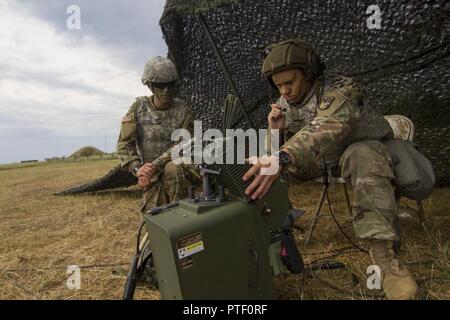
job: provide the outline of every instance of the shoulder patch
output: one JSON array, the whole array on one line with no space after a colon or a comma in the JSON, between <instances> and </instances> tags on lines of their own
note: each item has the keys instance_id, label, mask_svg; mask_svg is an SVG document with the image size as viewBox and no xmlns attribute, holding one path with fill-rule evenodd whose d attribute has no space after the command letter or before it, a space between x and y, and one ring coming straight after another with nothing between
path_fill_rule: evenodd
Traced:
<instances>
[{"instance_id":1,"label":"shoulder patch","mask_svg":"<svg viewBox=\"0 0 450 320\"><path fill-rule=\"evenodd\" d=\"M321 110L325 110L328 109L331 105L333 101L335 98L334 96L328 95L323 98L319 106L320 111Z\"/></svg>"},{"instance_id":2,"label":"shoulder patch","mask_svg":"<svg viewBox=\"0 0 450 320\"><path fill-rule=\"evenodd\" d=\"M122 118L122 123L127 122L131 122L133 119L133 114L129 114L125 116Z\"/></svg>"},{"instance_id":3,"label":"shoulder patch","mask_svg":"<svg viewBox=\"0 0 450 320\"><path fill-rule=\"evenodd\" d=\"M343 94L336 90L337 91L332 91L327 93L321 101L318 107L317 114L317 116L323 117L327 117L330 116L336 112L344 103L347 99Z\"/></svg>"}]
</instances>

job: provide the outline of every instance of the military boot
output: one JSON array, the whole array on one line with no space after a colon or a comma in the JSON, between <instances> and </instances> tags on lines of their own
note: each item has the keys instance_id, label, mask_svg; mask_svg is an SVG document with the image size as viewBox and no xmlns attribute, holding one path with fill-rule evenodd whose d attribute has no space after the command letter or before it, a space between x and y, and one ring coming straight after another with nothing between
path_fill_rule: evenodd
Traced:
<instances>
[{"instance_id":1,"label":"military boot","mask_svg":"<svg viewBox=\"0 0 450 320\"><path fill-rule=\"evenodd\" d=\"M390 300L410 300L416 297L418 290L417 284L408 270L400 262L396 257L394 253L392 241L380 240L371 240L370 245L370 256L372 263L380 268L381 272L382 286L387 298Z\"/></svg>"}]
</instances>

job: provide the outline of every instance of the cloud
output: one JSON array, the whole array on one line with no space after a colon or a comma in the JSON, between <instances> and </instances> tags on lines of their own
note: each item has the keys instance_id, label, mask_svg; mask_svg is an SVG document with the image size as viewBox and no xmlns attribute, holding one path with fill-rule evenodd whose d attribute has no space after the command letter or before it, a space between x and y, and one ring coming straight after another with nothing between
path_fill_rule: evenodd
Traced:
<instances>
[{"instance_id":1,"label":"cloud","mask_svg":"<svg viewBox=\"0 0 450 320\"><path fill-rule=\"evenodd\" d=\"M104 135L115 136L118 132L120 119L137 96L149 94L149 90L140 83L141 71L146 60L150 55L140 54L141 65L137 68L132 58L138 54L132 49L127 56L127 48L120 45L124 42L118 40L115 48L112 34L99 36L94 33L94 24L89 27L92 32L63 31L54 20L45 17L37 12L35 3L0 0L0 110L2 121L0 132L2 138L2 147L10 150L7 159L5 153L0 153L0 162L21 160L26 141L42 139L43 144L52 137L45 154L49 157L56 140L67 141L82 141L84 136L86 145L100 137L104 140ZM20 145L22 149L17 154L19 158L13 158L14 149ZM156 17L152 27L160 33ZM129 42L145 43L146 39L135 39ZM50 1L50 13L57 3ZM39 155L30 154L28 158L41 157L43 153ZM86 1L84 11L89 12L89 5ZM24 137L24 132L35 133ZM64 10L62 16L64 20L67 16Z\"/></svg>"},{"instance_id":2,"label":"cloud","mask_svg":"<svg viewBox=\"0 0 450 320\"><path fill-rule=\"evenodd\" d=\"M44 5L40 2L32 0L26 0L27 10L35 16L52 23L58 33L65 33L76 39L93 35L102 46L112 48L116 56L123 56L131 66L141 68L149 56L159 55L166 52L166 46L161 34L158 22L164 8L165 0L110 0L106 1L100 0L46 0ZM78 32L68 32L66 25L67 14L66 10L69 5L78 5L81 11L82 30Z\"/></svg>"}]
</instances>

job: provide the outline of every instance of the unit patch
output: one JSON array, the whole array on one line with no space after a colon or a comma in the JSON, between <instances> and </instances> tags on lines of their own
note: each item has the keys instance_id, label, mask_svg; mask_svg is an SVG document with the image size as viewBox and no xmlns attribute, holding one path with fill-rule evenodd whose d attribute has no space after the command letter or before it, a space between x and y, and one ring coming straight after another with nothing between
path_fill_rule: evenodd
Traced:
<instances>
[{"instance_id":1,"label":"unit patch","mask_svg":"<svg viewBox=\"0 0 450 320\"><path fill-rule=\"evenodd\" d=\"M318 108L321 110L325 110L329 108L334 100L336 98L333 96L325 96L322 100Z\"/></svg>"},{"instance_id":2,"label":"unit patch","mask_svg":"<svg viewBox=\"0 0 450 320\"><path fill-rule=\"evenodd\" d=\"M130 114L125 116L122 118L122 123L127 122L129 122L133 120L133 116L134 115Z\"/></svg>"}]
</instances>

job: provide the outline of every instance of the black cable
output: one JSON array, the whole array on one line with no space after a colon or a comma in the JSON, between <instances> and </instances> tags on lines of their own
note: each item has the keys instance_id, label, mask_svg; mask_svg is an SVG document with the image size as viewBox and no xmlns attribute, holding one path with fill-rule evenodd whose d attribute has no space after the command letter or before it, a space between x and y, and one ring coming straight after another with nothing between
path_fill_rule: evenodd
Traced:
<instances>
[{"instance_id":1,"label":"black cable","mask_svg":"<svg viewBox=\"0 0 450 320\"><path fill-rule=\"evenodd\" d=\"M333 261L333 260L321 262L317 260L312 262L307 271L305 268L304 276L307 273L313 276L317 280L324 285L334 290L351 296L355 294L355 292L346 290L339 287L323 279L317 275L314 271L330 270L335 269L348 268L345 264L339 261ZM365 294L372 297L378 297L380 298L385 296L381 294L369 293L364 291ZM358 282L360 282L359 278L351 271L351 276L356 278Z\"/></svg>"},{"instance_id":2,"label":"black cable","mask_svg":"<svg viewBox=\"0 0 450 320\"><path fill-rule=\"evenodd\" d=\"M21 272L42 271L49 271L61 269L65 269L67 268L66 264L65 266L45 267L42 268L38 267L27 268L17 269L7 269L1 270L0 268L0 272ZM130 263L128 263L122 262L124 263L105 264L89 265L85 265L77 266L81 269L102 268L108 267L112 267L128 265Z\"/></svg>"},{"instance_id":3,"label":"black cable","mask_svg":"<svg viewBox=\"0 0 450 320\"><path fill-rule=\"evenodd\" d=\"M318 255L332 253L341 253L346 251L350 249L352 249L355 247L352 245L350 246L348 246L335 249L331 250L316 252L312 252L304 255L309 255L307 256L314 255Z\"/></svg>"},{"instance_id":4,"label":"black cable","mask_svg":"<svg viewBox=\"0 0 450 320\"><path fill-rule=\"evenodd\" d=\"M324 280L318 276L314 273L311 273L312 276L321 283L326 286L332 289L341 293L349 295L353 295L353 292L345 290L341 288L340 288L333 284L329 282Z\"/></svg>"},{"instance_id":5,"label":"black cable","mask_svg":"<svg viewBox=\"0 0 450 320\"><path fill-rule=\"evenodd\" d=\"M146 221L143 221L140 226L139 229L137 238L136 253L137 254L139 254L140 249L139 251L140 239L143 226L144 228L145 222Z\"/></svg>"},{"instance_id":6,"label":"black cable","mask_svg":"<svg viewBox=\"0 0 450 320\"><path fill-rule=\"evenodd\" d=\"M326 286L336 291L352 296L356 293L352 291L348 291L337 286L317 276L317 274L313 273L311 273L312 276L321 283ZM369 293L365 291L362 291L368 296L369 296L377 298L384 298L385 296L383 294Z\"/></svg>"},{"instance_id":7,"label":"black cable","mask_svg":"<svg viewBox=\"0 0 450 320\"><path fill-rule=\"evenodd\" d=\"M369 254L369 252L365 249L362 248L353 242L349 237L344 231L337 220L334 214L330 201L328 191L326 194L327 203L330 211L330 214L332 217L337 226L346 239L355 247L357 248L362 252Z\"/></svg>"},{"instance_id":8,"label":"black cable","mask_svg":"<svg viewBox=\"0 0 450 320\"><path fill-rule=\"evenodd\" d=\"M308 268L305 267L305 272L311 272L319 270L326 270L337 269L346 268L345 264L339 261L334 260L330 260L320 261L320 259L319 259L310 263Z\"/></svg>"},{"instance_id":9,"label":"black cable","mask_svg":"<svg viewBox=\"0 0 450 320\"><path fill-rule=\"evenodd\" d=\"M321 262L319 260L314 261L310 263L310 265L308 269L305 268L305 274L307 273L309 274L319 281L319 282L332 289L345 294L352 295L354 294L354 292L348 291L338 287L335 285L324 280L317 275L314 271L328 270L337 269L342 269L340 268L346 269L347 267L344 263L337 261L333 261L333 260ZM352 277L355 276L352 272Z\"/></svg>"},{"instance_id":10,"label":"black cable","mask_svg":"<svg viewBox=\"0 0 450 320\"><path fill-rule=\"evenodd\" d=\"M341 252L337 252L333 254L319 258L313 261L313 262L317 262L320 261L334 258L339 256L345 252L343 251ZM347 253L360 252L358 248L355 248L352 245L352 248L354 248L352 251L347 251Z\"/></svg>"}]
</instances>

